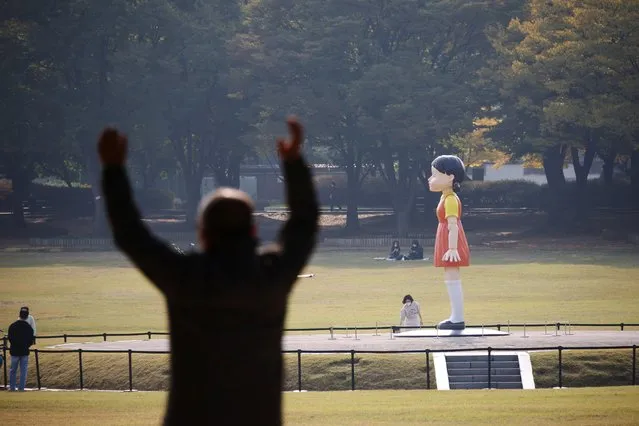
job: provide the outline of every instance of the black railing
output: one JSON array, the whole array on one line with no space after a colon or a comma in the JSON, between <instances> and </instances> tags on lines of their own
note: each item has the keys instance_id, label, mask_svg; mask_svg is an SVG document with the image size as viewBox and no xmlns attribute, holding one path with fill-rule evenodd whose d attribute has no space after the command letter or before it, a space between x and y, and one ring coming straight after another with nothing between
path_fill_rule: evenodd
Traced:
<instances>
[{"instance_id":1,"label":"black railing","mask_svg":"<svg viewBox=\"0 0 639 426\"><path fill-rule=\"evenodd\" d=\"M546 323L500 323L467 325L466 328L497 328L498 330L516 328L530 329L537 328L544 328L547 332L549 328L556 331L563 330L568 331L578 327L603 328L618 328L623 332L626 328L639 327L639 323L581 323L559 322L548 322ZM374 331L376 335L381 331L386 330L396 334L401 329L437 329L436 325L428 326L409 326L387 325L376 325L374 326L340 326L320 327L298 328L284 329L284 332L329 332L332 336L335 332L344 331L348 333L353 332L356 336L359 331ZM39 335L36 339L63 339L65 343L71 338L90 338L101 337L104 342L110 337L146 337L151 340L153 336L169 336L170 332L147 331L145 332L113 333L66 333L55 335Z\"/></svg>"},{"instance_id":2,"label":"black railing","mask_svg":"<svg viewBox=\"0 0 639 426\"><path fill-rule=\"evenodd\" d=\"M491 353L502 351L512 352L514 348L488 348L479 348L404 350L314 350L305 351L301 350L284 350L281 354L297 354L297 383L298 391L303 391L302 368L302 354L350 354L350 373L351 390L356 390L356 354L426 354L426 389L431 389L430 378L430 354L437 353L472 352L488 352L488 388L492 388L491 378L492 374ZM133 392L134 386L133 365L132 354L169 355L170 351L103 350L50 350L34 349L36 368L36 381L38 390L43 388L40 368L41 354L78 353L79 379L79 389L84 390L83 354L89 353L100 354L127 354L128 360L128 390ZM636 386L637 345L631 346L573 346L569 347L557 346L531 347L517 348L516 351L557 351L558 358L558 373L557 384L559 388L563 387L563 355L564 351L585 350L632 350L632 376L629 382L631 386ZM4 377L4 386L7 387L7 373L5 362ZM4 355L6 355L6 348L3 347Z\"/></svg>"}]
</instances>

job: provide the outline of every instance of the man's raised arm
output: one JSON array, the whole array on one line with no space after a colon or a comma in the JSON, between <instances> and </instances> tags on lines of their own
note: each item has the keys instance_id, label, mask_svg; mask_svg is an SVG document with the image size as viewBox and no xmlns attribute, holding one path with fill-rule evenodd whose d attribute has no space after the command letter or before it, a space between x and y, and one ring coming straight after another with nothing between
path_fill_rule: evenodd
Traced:
<instances>
[{"instance_id":1,"label":"man's raised arm","mask_svg":"<svg viewBox=\"0 0 639 426\"><path fill-rule=\"evenodd\" d=\"M279 242L282 248L282 271L285 277L292 282L308 262L316 243L318 228L319 207L310 169L302 157L300 152L303 135L302 125L295 119L290 117L288 124L290 135L290 141L278 140L278 149L282 164L285 179L287 200L290 211L290 215L279 236Z\"/></svg>"},{"instance_id":2,"label":"man's raised arm","mask_svg":"<svg viewBox=\"0 0 639 426\"><path fill-rule=\"evenodd\" d=\"M105 198L106 211L111 227L115 243L140 270L151 281L166 294L176 283L181 275L185 258L174 251L154 236L142 221L140 213L134 202L130 183L125 168L127 145L127 138L120 134L114 129L105 129L100 138L98 146L101 161L103 165L102 176L102 191Z\"/></svg>"}]
</instances>

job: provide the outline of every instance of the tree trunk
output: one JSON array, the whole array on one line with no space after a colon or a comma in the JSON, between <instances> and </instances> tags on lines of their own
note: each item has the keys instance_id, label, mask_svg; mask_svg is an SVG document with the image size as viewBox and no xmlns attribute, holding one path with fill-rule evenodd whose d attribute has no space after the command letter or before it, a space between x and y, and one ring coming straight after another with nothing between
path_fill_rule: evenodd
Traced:
<instances>
[{"instance_id":1,"label":"tree trunk","mask_svg":"<svg viewBox=\"0 0 639 426\"><path fill-rule=\"evenodd\" d=\"M591 143L589 143L586 148L584 155L583 165L580 161L578 149L575 147L571 147L571 153L572 161L575 172L576 182L578 187L583 187L587 185L588 177L595 155L595 151Z\"/></svg>"},{"instance_id":2,"label":"tree trunk","mask_svg":"<svg viewBox=\"0 0 639 426\"><path fill-rule=\"evenodd\" d=\"M552 228L564 228L567 222L564 207L565 203L565 177L563 171L563 167L566 151L566 146L558 144L547 149L543 155L543 164L548 186L548 196L546 202L548 203L545 207L548 217L548 225Z\"/></svg>"},{"instance_id":3,"label":"tree trunk","mask_svg":"<svg viewBox=\"0 0 639 426\"><path fill-rule=\"evenodd\" d=\"M104 236L109 232L106 219L106 209L101 188L101 167L93 144L88 141L94 141L94 137L87 137L91 133L85 130L82 140L83 143L88 143L85 154L87 169L94 199L94 212L93 235ZM106 103L108 80L108 40L107 36L103 36L100 43L98 55L99 66L98 71L99 76L98 81L98 99L99 113L103 115Z\"/></svg>"},{"instance_id":4,"label":"tree trunk","mask_svg":"<svg viewBox=\"0 0 639 426\"><path fill-rule=\"evenodd\" d=\"M354 235L358 233L360 226L358 214L359 177L354 166L349 165L346 169L347 179L346 222L345 230L347 234Z\"/></svg>"},{"instance_id":5,"label":"tree trunk","mask_svg":"<svg viewBox=\"0 0 639 426\"><path fill-rule=\"evenodd\" d=\"M590 207L588 204L589 198L587 189L588 177L595 155L595 151L594 147L595 143L591 135L585 150L583 164L580 163L578 149L571 146L571 155L577 183L575 191L575 201L566 212L573 210L572 214L576 221L583 222L588 219ZM575 227L575 221L572 221L571 227Z\"/></svg>"},{"instance_id":6,"label":"tree trunk","mask_svg":"<svg viewBox=\"0 0 639 426\"><path fill-rule=\"evenodd\" d=\"M105 205L102 194L101 183L101 167L98 159L96 150L93 144L88 141L94 140L90 136L90 132L85 129L79 131L77 136L82 146L82 151L87 179L90 184L94 202L93 226L92 233L96 236L106 236L109 231L107 224Z\"/></svg>"},{"instance_id":7,"label":"tree trunk","mask_svg":"<svg viewBox=\"0 0 639 426\"><path fill-rule=\"evenodd\" d=\"M85 161L86 169L88 178L91 185L91 189L94 201L93 230L93 235L98 236L105 236L108 232L105 207L101 187L101 171L96 159L89 154L85 153Z\"/></svg>"},{"instance_id":8,"label":"tree trunk","mask_svg":"<svg viewBox=\"0 0 639 426\"><path fill-rule=\"evenodd\" d=\"M188 176L184 174L187 198L186 203L186 222L189 224L195 224L197 216L197 211L201 196L202 173L196 173Z\"/></svg>"},{"instance_id":9,"label":"tree trunk","mask_svg":"<svg viewBox=\"0 0 639 426\"><path fill-rule=\"evenodd\" d=\"M394 197L394 202L396 218L397 234L398 239L407 237L410 223L412 207L415 201L417 184L415 183L416 177L413 177L413 181L408 183L408 188L401 188L401 190L395 192Z\"/></svg>"},{"instance_id":10,"label":"tree trunk","mask_svg":"<svg viewBox=\"0 0 639 426\"><path fill-rule=\"evenodd\" d=\"M557 144L547 149L543 155L543 161L544 171L546 176L549 189L557 189L565 184L565 178L563 169L566 151L565 145Z\"/></svg>"},{"instance_id":11,"label":"tree trunk","mask_svg":"<svg viewBox=\"0 0 639 426\"><path fill-rule=\"evenodd\" d=\"M632 151L631 158L631 168L630 173L633 205L636 207L639 207L639 148L637 148Z\"/></svg>"},{"instance_id":12,"label":"tree trunk","mask_svg":"<svg viewBox=\"0 0 639 426\"><path fill-rule=\"evenodd\" d=\"M16 228L25 228L26 224L23 206L23 202L28 199L30 181L28 173L23 170L15 170L14 172L10 173L6 176L12 180L12 188L11 201L13 223Z\"/></svg>"},{"instance_id":13,"label":"tree trunk","mask_svg":"<svg viewBox=\"0 0 639 426\"><path fill-rule=\"evenodd\" d=\"M601 177L605 186L612 186L613 182L613 177L615 161L617 156L616 152L613 151L607 155L601 155L603 162Z\"/></svg>"},{"instance_id":14,"label":"tree trunk","mask_svg":"<svg viewBox=\"0 0 639 426\"><path fill-rule=\"evenodd\" d=\"M396 220L397 238L403 238L407 237L409 228L410 220L410 206L403 203L395 208Z\"/></svg>"}]
</instances>

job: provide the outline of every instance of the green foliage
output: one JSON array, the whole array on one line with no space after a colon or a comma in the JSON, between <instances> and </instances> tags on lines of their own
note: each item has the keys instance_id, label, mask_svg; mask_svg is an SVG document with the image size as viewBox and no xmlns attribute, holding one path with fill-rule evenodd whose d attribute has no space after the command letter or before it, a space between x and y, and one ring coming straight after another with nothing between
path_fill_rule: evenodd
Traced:
<instances>
[{"instance_id":1,"label":"green foliage","mask_svg":"<svg viewBox=\"0 0 639 426\"><path fill-rule=\"evenodd\" d=\"M43 201L45 206L49 206L58 217L68 219L92 216L94 207L94 200L91 188L87 187L75 187L32 184L30 190L30 196L29 198L32 203L36 201Z\"/></svg>"},{"instance_id":2,"label":"green foliage","mask_svg":"<svg viewBox=\"0 0 639 426\"><path fill-rule=\"evenodd\" d=\"M463 184L462 190L459 194L465 206L483 208L497 208L501 207L506 208L540 208L539 197L541 193L541 187L535 183L522 180L511 180L513 181L471 182Z\"/></svg>"},{"instance_id":3,"label":"green foliage","mask_svg":"<svg viewBox=\"0 0 639 426\"><path fill-rule=\"evenodd\" d=\"M174 207L174 203L175 195L171 191L159 189L148 189L144 190L140 190L136 191L135 197L142 210L147 211L171 209Z\"/></svg>"},{"instance_id":4,"label":"green foliage","mask_svg":"<svg viewBox=\"0 0 639 426\"><path fill-rule=\"evenodd\" d=\"M543 191L541 186L535 183L523 180L512 180L508 181L501 181L465 182L459 195L465 207L486 208L542 208L540 197ZM379 177L367 177L363 182L359 197L360 205L368 207L392 207L393 196L385 186L383 179ZM337 185L336 194L342 205L347 196L344 178L328 178L317 179L317 186L321 201L327 204L330 182L335 181ZM620 187L620 191L625 191L626 187ZM425 193L427 197L431 198L430 193ZM433 196L436 200L438 195ZM425 194L420 191L420 195Z\"/></svg>"},{"instance_id":5,"label":"green foliage","mask_svg":"<svg viewBox=\"0 0 639 426\"><path fill-rule=\"evenodd\" d=\"M630 183L622 181L615 181L613 185L606 184L599 180L589 180L584 188L577 188L577 182L570 182L558 190L551 190L546 186L542 186L539 195L539 204L543 210L547 211L552 208L556 208L577 213L575 210L584 207L583 200L579 200L586 197L587 207L602 208L633 208L633 199L627 195L630 191Z\"/></svg>"},{"instance_id":6,"label":"green foliage","mask_svg":"<svg viewBox=\"0 0 639 426\"><path fill-rule=\"evenodd\" d=\"M492 103L502 106L495 114L503 119L491 134L505 148L517 155L540 153L555 145L568 145L591 154L596 153L608 162L614 162L618 154L628 154L638 141L639 129L636 118L639 114L636 98L639 93L639 71L636 47L639 41L635 26L639 18L639 0L585 0L529 0L526 17L512 20L506 28L497 27L491 31L491 40L499 56L484 73L486 81L491 81L498 96ZM584 163L585 170L579 170L581 176L587 175L590 164Z\"/></svg>"}]
</instances>

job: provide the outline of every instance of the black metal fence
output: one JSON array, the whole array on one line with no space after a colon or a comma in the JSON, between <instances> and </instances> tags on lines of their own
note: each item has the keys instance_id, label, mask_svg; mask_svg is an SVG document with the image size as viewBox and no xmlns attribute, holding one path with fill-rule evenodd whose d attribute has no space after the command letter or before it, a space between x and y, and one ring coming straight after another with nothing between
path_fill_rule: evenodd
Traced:
<instances>
[{"instance_id":1,"label":"black metal fence","mask_svg":"<svg viewBox=\"0 0 639 426\"><path fill-rule=\"evenodd\" d=\"M436 353L473 352L487 352L489 361L492 353L503 351L557 351L557 387L563 387L563 370L564 366L563 355L565 351L584 350L632 350L632 356L631 377L628 384L636 386L637 345L630 346L573 346L569 347L555 346L514 348L495 348L489 347L485 348L437 349L384 351L364 350L290 350L282 351L283 354L297 354L297 385L298 391L303 391L302 370L302 354L350 354L350 376L351 390L356 390L356 354L425 354L425 373L426 389L431 389L431 378L430 355ZM40 354L49 354L77 353L79 370L78 384L80 390L85 389L84 382L83 355L88 353L109 354L126 354L128 361L128 390L132 392L134 388L133 365L132 354L169 355L170 351L158 351L112 350L48 350L34 349L37 388L41 390L43 386L40 371ZM491 388L491 363L488 361L488 388ZM4 363L4 385L7 386L7 363ZM5 346L3 350L6 359L7 350Z\"/></svg>"},{"instance_id":2,"label":"black metal fence","mask_svg":"<svg viewBox=\"0 0 639 426\"><path fill-rule=\"evenodd\" d=\"M557 332L563 329L565 333L577 327L600 328L613 328L623 331L629 328L635 328L639 327L639 323L580 323L558 322L534 323L501 323L467 325L467 328L497 328L498 330L523 329L536 329L543 328L546 333L549 329ZM344 331L348 333L353 332L355 334L360 331L375 331L375 335L384 330L396 333L400 329L436 329L438 326L409 326L387 325L376 325L374 326L339 326L285 329L284 332L328 332L332 335L336 332ZM153 336L169 336L170 332L145 331L147 332L115 333L66 333L55 335L47 335L37 336L37 340L50 339L62 339L66 343L71 338L101 338L106 342L109 337L145 337L151 340Z\"/></svg>"}]
</instances>

